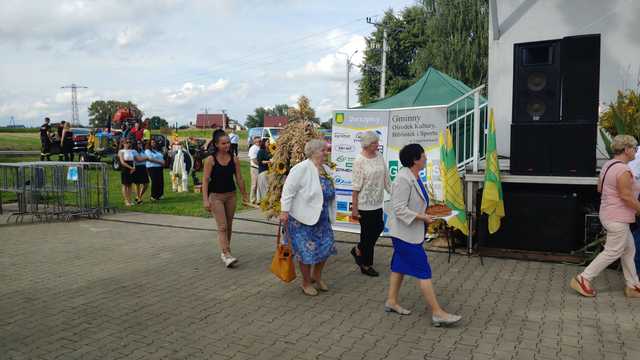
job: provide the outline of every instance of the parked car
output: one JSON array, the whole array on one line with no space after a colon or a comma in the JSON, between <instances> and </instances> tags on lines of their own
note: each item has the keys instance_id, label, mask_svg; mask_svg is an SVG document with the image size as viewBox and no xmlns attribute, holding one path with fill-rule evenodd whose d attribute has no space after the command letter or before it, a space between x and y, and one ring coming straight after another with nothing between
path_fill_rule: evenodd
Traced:
<instances>
[{"instance_id":1,"label":"parked car","mask_svg":"<svg viewBox=\"0 0 640 360\"><path fill-rule=\"evenodd\" d=\"M73 151L76 153L82 153L87 151L88 141L90 130L85 128L72 128L71 131L73 135Z\"/></svg>"},{"instance_id":2,"label":"parked car","mask_svg":"<svg viewBox=\"0 0 640 360\"><path fill-rule=\"evenodd\" d=\"M254 128L248 129L247 146L250 147L252 143L251 141L254 137L267 138L272 142L277 142L277 139L280 135L282 128L276 127L258 127Z\"/></svg>"}]
</instances>

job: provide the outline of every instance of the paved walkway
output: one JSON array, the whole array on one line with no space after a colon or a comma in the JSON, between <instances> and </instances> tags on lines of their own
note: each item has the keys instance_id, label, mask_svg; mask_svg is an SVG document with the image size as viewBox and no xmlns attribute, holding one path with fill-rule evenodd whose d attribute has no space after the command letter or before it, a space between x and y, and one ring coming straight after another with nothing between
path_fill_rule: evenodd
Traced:
<instances>
[{"instance_id":1,"label":"paved walkway","mask_svg":"<svg viewBox=\"0 0 640 360\"><path fill-rule=\"evenodd\" d=\"M313 298L304 296L296 285L279 283L268 271L275 238L255 235L237 235L233 241L234 254L241 260L238 269L224 269L218 256L212 230L184 229L213 223L208 219L157 217L167 227L98 220L0 227L0 359L435 359L640 359L640 301L627 300L622 294L622 275L608 269L595 283L600 293L596 299L581 299L566 288L569 278L579 270L577 266L487 258L483 267L477 258L455 256L448 265L445 254L430 254L439 301L449 310L463 314L464 322L456 328L442 329L430 327L430 317L414 281L408 280L401 291L402 304L415 312L406 318L382 312L388 280L387 265L392 251L387 246L376 249L376 266L382 273L381 278L367 278L356 272L348 252L350 244L338 243L339 255L330 259L325 276L332 291ZM237 222L237 231L275 233L271 225ZM149 215L118 214L111 220L149 221Z\"/></svg>"}]
</instances>

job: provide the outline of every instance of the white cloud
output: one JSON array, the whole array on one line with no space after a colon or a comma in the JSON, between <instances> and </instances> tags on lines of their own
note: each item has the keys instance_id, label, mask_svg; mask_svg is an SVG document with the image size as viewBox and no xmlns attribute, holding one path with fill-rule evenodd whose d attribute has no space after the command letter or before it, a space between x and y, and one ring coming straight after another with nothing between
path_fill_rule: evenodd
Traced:
<instances>
[{"instance_id":1,"label":"white cloud","mask_svg":"<svg viewBox=\"0 0 640 360\"><path fill-rule=\"evenodd\" d=\"M184 105L202 97L225 90L229 84L229 80L223 79L218 79L217 81L208 85L196 84L190 82L184 83L180 89L166 94L166 98L169 103L180 105Z\"/></svg>"}]
</instances>

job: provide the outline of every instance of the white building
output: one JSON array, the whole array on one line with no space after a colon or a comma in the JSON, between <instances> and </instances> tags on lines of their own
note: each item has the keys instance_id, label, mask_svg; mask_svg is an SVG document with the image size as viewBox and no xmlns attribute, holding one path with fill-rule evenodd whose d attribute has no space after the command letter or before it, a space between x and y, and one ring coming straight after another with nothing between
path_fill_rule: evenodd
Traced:
<instances>
[{"instance_id":1,"label":"white building","mask_svg":"<svg viewBox=\"0 0 640 360\"><path fill-rule=\"evenodd\" d=\"M514 65L514 44L544 40L559 39L568 36L588 34L601 34L599 104L607 104L613 100L620 89L637 88L640 69L640 1L636 0L490 0L491 8L489 31L489 106L494 109L498 139L498 151L500 155L510 156L510 127L512 120L513 83ZM598 157L604 156L599 152Z\"/></svg>"}]
</instances>

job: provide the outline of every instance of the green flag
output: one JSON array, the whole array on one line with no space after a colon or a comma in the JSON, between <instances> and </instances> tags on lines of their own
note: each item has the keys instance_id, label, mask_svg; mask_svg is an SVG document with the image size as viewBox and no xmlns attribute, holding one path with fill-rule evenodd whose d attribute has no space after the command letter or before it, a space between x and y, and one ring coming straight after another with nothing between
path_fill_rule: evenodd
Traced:
<instances>
[{"instance_id":1,"label":"green flag","mask_svg":"<svg viewBox=\"0 0 640 360\"><path fill-rule=\"evenodd\" d=\"M485 177L481 207L481 213L488 214L488 229L491 234L495 233L500 228L501 222L501 218L505 216L505 213L499 166L497 154L496 139L496 133L493 110L491 108L489 122L489 129L487 141L487 147Z\"/></svg>"},{"instance_id":2,"label":"green flag","mask_svg":"<svg viewBox=\"0 0 640 360\"><path fill-rule=\"evenodd\" d=\"M439 138L440 144L440 153L441 157L440 170L443 183L444 200L446 205L453 210L458 211L458 214L447 221L449 225L459 230L466 235L468 235L468 223L466 213L462 184L458 171L455 151L450 130L446 129L443 134L441 133Z\"/></svg>"}]
</instances>

